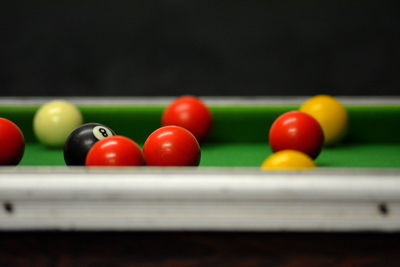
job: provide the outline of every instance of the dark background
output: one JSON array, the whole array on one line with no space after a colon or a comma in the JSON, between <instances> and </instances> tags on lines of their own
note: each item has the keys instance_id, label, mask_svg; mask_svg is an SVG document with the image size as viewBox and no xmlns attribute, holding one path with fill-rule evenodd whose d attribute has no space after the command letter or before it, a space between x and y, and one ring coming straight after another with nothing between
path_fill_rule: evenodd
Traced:
<instances>
[{"instance_id":1,"label":"dark background","mask_svg":"<svg viewBox=\"0 0 400 267\"><path fill-rule=\"evenodd\" d=\"M400 256L399 233L307 233L235 232L106 232L0 232L0 266L5 267L129 267L137 266L144 267L225 267L263 267L267 266L292 267L393 267L400 267Z\"/></svg>"},{"instance_id":2,"label":"dark background","mask_svg":"<svg viewBox=\"0 0 400 267\"><path fill-rule=\"evenodd\" d=\"M323 93L338 95L398 95L400 91L399 65L400 59L400 9L383 1L194 1L186 0L140 1L96 1L83 3L76 1L51 1L21 2L12 7L1 7L0 12L0 96L31 95L43 96L114 95L118 96L169 95L193 94L198 95L309 95Z\"/></svg>"}]
</instances>

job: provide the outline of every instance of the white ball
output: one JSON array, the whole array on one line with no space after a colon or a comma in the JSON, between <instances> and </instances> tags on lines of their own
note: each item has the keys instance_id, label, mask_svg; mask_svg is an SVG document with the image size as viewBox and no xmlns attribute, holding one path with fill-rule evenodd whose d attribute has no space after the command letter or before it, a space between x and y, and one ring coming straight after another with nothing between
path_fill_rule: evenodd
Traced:
<instances>
[{"instance_id":1,"label":"white ball","mask_svg":"<svg viewBox=\"0 0 400 267\"><path fill-rule=\"evenodd\" d=\"M35 114L33 124L34 133L39 141L46 146L51 147L62 147L71 132L83 123L82 115L78 108L69 102L60 100L55 100L42 105Z\"/></svg>"}]
</instances>

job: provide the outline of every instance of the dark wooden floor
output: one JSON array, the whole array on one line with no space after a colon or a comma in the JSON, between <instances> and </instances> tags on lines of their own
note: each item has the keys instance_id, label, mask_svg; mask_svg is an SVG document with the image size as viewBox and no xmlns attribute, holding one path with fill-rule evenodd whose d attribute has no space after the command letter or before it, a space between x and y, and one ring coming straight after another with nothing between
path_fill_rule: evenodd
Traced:
<instances>
[{"instance_id":1,"label":"dark wooden floor","mask_svg":"<svg viewBox=\"0 0 400 267\"><path fill-rule=\"evenodd\" d=\"M234 232L0 232L0 267L29 266L49 267L53 266L72 267L111 266L120 267L137 266L277 266L400 266L400 234L356 233L302 233Z\"/></svg>"}]
</instances>

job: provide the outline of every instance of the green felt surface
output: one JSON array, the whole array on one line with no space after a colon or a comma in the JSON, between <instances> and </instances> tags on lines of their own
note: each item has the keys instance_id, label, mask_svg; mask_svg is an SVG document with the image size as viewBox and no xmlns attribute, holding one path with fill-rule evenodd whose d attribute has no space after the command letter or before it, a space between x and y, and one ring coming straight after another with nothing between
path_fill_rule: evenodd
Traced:
<instances>
[{"instance_id":1,"label":"green felt surface","mask_svg":"<svg viewBox=\"0 0 400 267\"><path fill-rule=\"evenodd\" d=\"M202 147L202 155L201 166L259 166L266 157L271 154L267 142L269 129L274 120L280 115L288 111L297 109L297 106L210 106L213 116L213 129L206 143ZM367 167L400 168L400 106L346 106L349 116L349 126L347 134L341 145L333 148L325 148L317 161L318 166L331 167ZM139 143L143 143L149 134L160 126L160 121L164 106L79 106L84 118L85 122L99 122L111 127L117 134L129 137ZM49 150L36 143L36 139L32 130L32 121L38 106L0 106L0 117L5 117L15 122L22 130L28 144L21 165L64 165L62 150Z\"/></svg>"},{"instance_id":2,"label":"green felt surface","mask_svg":"<svg viewBox=\"0 0 400 267\"><path fill-rule=\"evenodd\" d=\"M297 106L215 106L210 108L212 112L214 122L213 129L207 142L224 143L231 143L266 142L269 128L275 119L284 112L297 109ZM113 129L117 134L127 136L138 142L144 142L150 133L160 126L161 115L165 107L161 106L79 106L85 122L96 122L105 124ZM344 141L348 143L400 143L400 106L348 106L349 120L349 129ZM0 106L0 117L5 117L15 122L23 131L27 142L36 142L32 129L32 122L37 106Z\"/></svg>"},{"instance_id":3,"label":"green felt surface","mask_svg":"<svg viewBox=\"0 0 400 267\"><path fill-rule=\"evenodd\" d=\"M361 167L384 168L400 168L400 144L355 144L351 145L345 145L332 148L324 148L321 154L316 161L318 166L325 167ZM201 166L216 166L220 167L233 166L239 167L242 166L259 166L266 157L271 154L269 147L266 143L223 143L221 144L204 144L202 147L202 153ZM21 165L64 165L63 154L62 150L49 150L37 143L27 144Z\"/></svg>"}]
</instances>

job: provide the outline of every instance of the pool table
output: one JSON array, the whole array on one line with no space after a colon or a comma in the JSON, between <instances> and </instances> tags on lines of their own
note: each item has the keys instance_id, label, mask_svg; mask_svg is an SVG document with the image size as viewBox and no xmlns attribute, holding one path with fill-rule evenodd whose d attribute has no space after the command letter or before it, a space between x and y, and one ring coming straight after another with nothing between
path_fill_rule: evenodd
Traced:
<instances>
[{"instance_id":1,"label":"pool table","mask_svg":"<svg viewBox=\"0 0 400 267\"><path fill-rule=\"evenodd\" d=\"M0 167L0 229L5 230L238 230L250 231L264 230L275 231L399 231L400 225L400 98L377 98L343 97L338 99L344 103L349 114L349 125L347 134L342 142L332 147L325 147L316 161L317 169L312 171L282 172L262 172L259 167L263 160L272 153L268 145L268 130L275 118L286 111L297 109L307 99L303 97L262 97L256 98L224 97L204 98L204 100L209 106L213 115L213 129L207 140L201 144L202 151L200 166L184 168L155 168L143 167L121 168L90 168L65 166L62 149L49 149L38 143L32 131L33 116L40 105L50 100L45 98L5 98L0 101L0 117L8 118L20 126L25 136L26 142L25 154L18 167ZM64 98L78 105L86 122L97 122L109 125L117 134L129 137L141 144L151 132L159 127L162 111L174 98Z\"/></svg>"}]
</instances>

